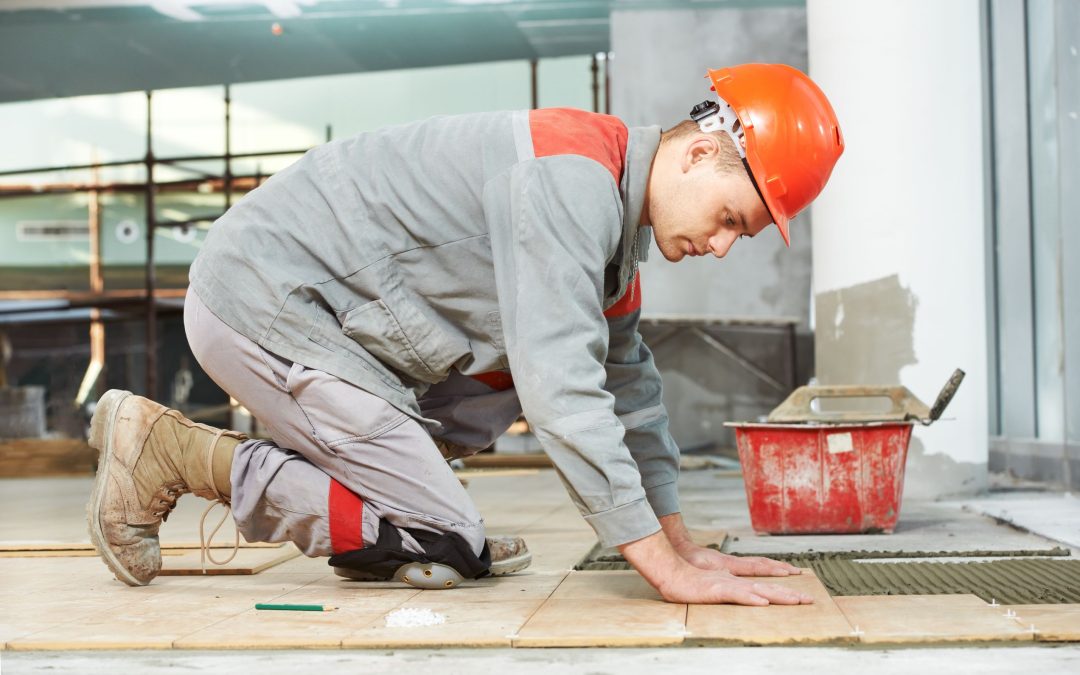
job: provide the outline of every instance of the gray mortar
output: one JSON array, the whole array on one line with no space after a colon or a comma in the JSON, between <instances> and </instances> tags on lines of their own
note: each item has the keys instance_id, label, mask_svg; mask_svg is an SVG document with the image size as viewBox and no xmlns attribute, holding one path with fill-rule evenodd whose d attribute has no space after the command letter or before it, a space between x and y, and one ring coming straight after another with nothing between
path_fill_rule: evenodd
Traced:
<instances>
[{"instance_id":1,"label":"gray mortar","mask_svg":"<svg viewBox=\"0 0 1080 675\"><path fill-rule=\"evenodd\" d=\"M855 551L772 554L768 557L812 569L832 596L974 594L987 602L996 601L1000 604L1063 604L1080 602L1080 561L1051 560L1047 557L1070 557L1069 549L1056 547L1052 549L947 551ZM593 571L616 571L633 569L622 556L597 546L575 569ZM886 560L920 558L954 558L958 557L986 558L1001 557L1007 559L985 562L950 563L940 562L890 562L886 564L862 564L858 560ZM719 549L719 545L713 544L709 548Z\"/></svg>"}]
</instances>

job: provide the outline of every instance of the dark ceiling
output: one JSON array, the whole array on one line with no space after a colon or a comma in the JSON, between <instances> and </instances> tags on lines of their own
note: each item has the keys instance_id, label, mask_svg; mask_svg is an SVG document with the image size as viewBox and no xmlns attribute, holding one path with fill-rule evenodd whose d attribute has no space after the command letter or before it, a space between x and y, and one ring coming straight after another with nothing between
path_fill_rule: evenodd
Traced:
<instances>
[{"instance_id":1,"label":"dark ceiling","mask_svg":"<svg viewBox=\"0 0 1080 675\"><path fill-rule=\"evenodd\" d=\"M704 0L312 0L3 0L0 4L0 102L266 80L487 61L540 58L595 53L609 49L609 19L612 9L703 8L792 3Z\"/></svg>"}]
</instances>

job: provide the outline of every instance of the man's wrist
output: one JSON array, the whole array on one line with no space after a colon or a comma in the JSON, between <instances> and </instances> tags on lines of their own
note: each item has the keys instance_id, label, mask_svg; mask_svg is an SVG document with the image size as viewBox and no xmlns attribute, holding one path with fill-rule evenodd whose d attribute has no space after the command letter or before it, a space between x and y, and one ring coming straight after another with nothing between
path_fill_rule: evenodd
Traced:
<instances>
[{"instance_id":1,"label":"man's wrist","mask_svg":"<svg viewBox=\"0 0 1080 675\"><path fill-rule=\"evenodd\" d=\"M672 546L676 551L680 552L694 548L695 545L682 519L681 513L673 513L659 518L662 529L666 537Z\"/></svg>"},{"instance_id":2,"label":"man's wrist","mask_svg":"<svg viewBox=\"0 0 1080 675\"><path fill-rule=\"evenodd\" d=\"M645 538L617 547L626 559L652 586L663 592L663 587L670 579L672 575L688 565L662 533L658 532Z\"/></svg>"}]
</instances>

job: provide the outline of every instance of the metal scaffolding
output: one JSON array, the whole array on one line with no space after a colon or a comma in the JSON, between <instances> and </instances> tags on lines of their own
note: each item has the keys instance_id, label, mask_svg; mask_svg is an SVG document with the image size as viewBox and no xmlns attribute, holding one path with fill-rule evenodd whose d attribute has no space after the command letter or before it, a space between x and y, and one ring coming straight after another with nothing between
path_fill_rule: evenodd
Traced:
<instances>
[{"instance_id":1,"label":"metal scaffolding","mask_svg":"<svg viewBox=\"0 0 1080 675\"><path fill-rule=\"evenodd\" d=\"M104 353L104 334L101 321L133 318L129 311L141 308L146 327L145 395L154 400L157 395L157 322L160 309L174 311L185 293L184 289L158 289L154 247L157 230L161 228L190 227L199 222L216 220L222 213L181 221L158 219L155 198L164 187L173 190L195 189L203 185L219 188L224 196L222 214L231 206L235 189L253 189L265 178L261 174L237 175L232 172L232 160L304 154L310 148L243 153L233 153L231 141L231 103L230 86L224 85L224 153L219 155L192 155L156 157L153 150L152 91L146 91L146 150L143 158L77 165L52 166L0 171L0 177L83 171L93 172L90 182L17 187L0 191L0 198L33 195L87 193L91 243L90 270L90 292L54 291L20 291L0 293L0 299L27 301L17 306L0 308L0 318L27 318L37 313L84 308L90 308L92 356L88 374L101 367ZM109 291L104 288L100 251L100 209L98 198L102 192L141 192L144 197L146 229L145 239L144 286L142 291ZM139 182L102 182L96 179L101 169L140 166L145 168L145 179ZM198 174L194 179L163 182L155 181L155 168L163 165ZM223 172L219 175L191 168L184 163L218 161L223 162ZM79 316L77 322L85 321L87 317ZM332 132L327 126L327 141Z\"/></svg>"}]
</instances>

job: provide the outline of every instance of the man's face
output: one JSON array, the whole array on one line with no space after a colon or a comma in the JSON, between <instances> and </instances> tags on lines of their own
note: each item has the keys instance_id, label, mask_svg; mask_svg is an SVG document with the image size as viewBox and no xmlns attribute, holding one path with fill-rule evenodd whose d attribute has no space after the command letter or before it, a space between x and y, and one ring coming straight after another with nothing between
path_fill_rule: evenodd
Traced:
<instances>
[{"instance_id":1,"label":"man's face","mask_svg":"<svg viewBox=\"0 0 1080 675\"><path fill-rule=\"evenodd\" d=\"M744 236L752 237L772 223L771 216L745 172L739 171L733 173L719 172L715 165L714 148L706 141L694 141L677 150L667 158L658 182L650 187L648 215L659 250L668 261L677 262L687 256L712 255L723 258L737 238Z\"/></svg>"}]
</instances>

